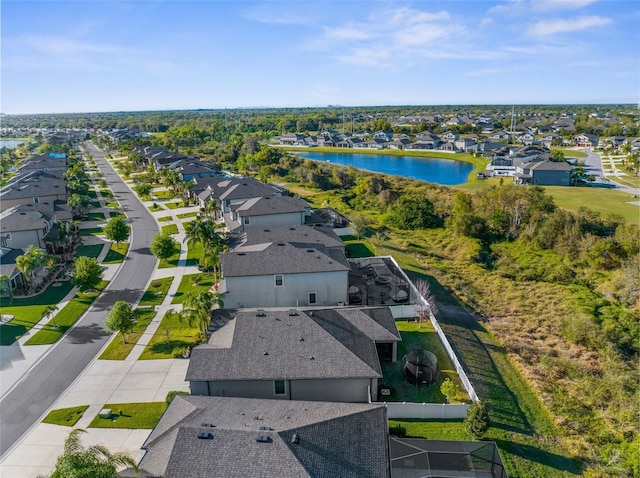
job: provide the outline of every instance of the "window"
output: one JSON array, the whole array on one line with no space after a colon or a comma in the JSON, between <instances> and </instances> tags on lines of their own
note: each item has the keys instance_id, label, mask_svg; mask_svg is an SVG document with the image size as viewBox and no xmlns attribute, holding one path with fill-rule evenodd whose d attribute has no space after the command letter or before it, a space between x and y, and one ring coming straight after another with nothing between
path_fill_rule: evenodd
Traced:
<instances>
[{"instance_id":1,"label":"window","mask_svg":"<svg viewBox=\"0 0 640 478\"><path fill-rule=\"evenodd\" d=\"M250 217L244 217L243 220L244 218L244 223L245 225L249 225L250 223Z\"/></svg>"},{"instance_id":2,"label":"window","mask_svg":"<svg viewBox=\"0 0 640 478\"><path fill-rule=\"evenodd\" d=\"M284 395L285 393L285 381L283 380L276 380L275 379L274 384L275 395Z\"/></svg>"},{"instance_id":3,"label":"window","mask_svg":"<svg viewBox=\"0 0 640 478\"><path fill-rule=\"evenodd\" d=\"M39 203L39 197L33 197L33 203Z\"/></svg>"},{"instance_id":4,"label":"window","mask_svg":"<svg viewBox=\"0 0 640 478\"><path fill-rule=\"evenodd\" d=\"M313 305L317 303L317 295L315 292L311 292L310 294L309 292L309 305Z\"/></svg>"},{"instance_id":5,"label":"window","mask_svg":"<svg viewBox=\"0 0 640 478\"><path fill-rule=\"evenodd\" d=\"M278 287L282 287L283 285L283 276L281 275L276 275L275 278L275 286Z\"/></svg>"}]
</instances>

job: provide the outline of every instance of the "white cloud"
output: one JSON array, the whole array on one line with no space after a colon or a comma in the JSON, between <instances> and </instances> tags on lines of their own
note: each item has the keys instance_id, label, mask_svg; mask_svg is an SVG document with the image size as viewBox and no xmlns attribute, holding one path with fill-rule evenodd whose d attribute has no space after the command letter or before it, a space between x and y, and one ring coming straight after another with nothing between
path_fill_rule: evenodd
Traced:
<instances>
[{"instance_id":1,"label":"white cloud","mask_svg":"<svg viewBox=\"0 0 640 478\"><path fill-rule=\"evenodd\" d=\"M613 22L610 18L598 16L583 16L574 18L566 19L547 20L539 21L532 25L527 30L527 34L534 36L543 36L552 35L558 33L574 32L596 27L604 26Z\"/></svg>"},{"instance_id":2,"label":"white cloud","mask_svg":"<svg viewBox=\"0 0 640 478\"><path fill-rule=\"evenodd\" d=\"M125 49L111 45L93 43L60 37L36 36L28 36L23 38L24 42L34 50L47 54L63 56L70 56L85 53L121 53Z\"/></svg>"},{"instance_id":3,"label":"white cloud","mask_svg":"<svg viewBox=\"0 0 640 478\"><path fill-rule=\"evenodd\" d=\"M598 0L538 0L531 2L531 9L538 11L561 10L571 10L583 8L587 6L596 2Z\"/></svg>"},{"instance_id":4,"label":"white cloud","mask_svg":"<svg viewBox=\"0 0 640 478\"><path fill-rule=\"evenodd\" d=\"M533 12L538 12L564 10L578 10L596 2L598 0L531 0L527 1L523 0L510 0L506 2L495 6L488 10L488 15L524 16L529 15Z\"/></svg>"}]
</instances>

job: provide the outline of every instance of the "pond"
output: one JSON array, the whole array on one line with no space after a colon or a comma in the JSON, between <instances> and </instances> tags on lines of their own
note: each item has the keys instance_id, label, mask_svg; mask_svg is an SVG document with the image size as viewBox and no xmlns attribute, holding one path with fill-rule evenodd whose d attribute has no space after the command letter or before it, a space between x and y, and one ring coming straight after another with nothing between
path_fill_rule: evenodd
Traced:
<instances>
[{"instance_id":1,"label":"pond","mask_svg":"<svg viewBox=\"0 0 640 478\"><path fill-rule=\"evenodd\" d=\"M399 176L444 185L457 185L466 183L469 175L473 169L473 165L453 159L427 157L368 154L354 153L324 153L323 152L294 152L300 157L316 161L329 162L344 166L350 166L367 171Z\"/></svg>"}]
</instances>

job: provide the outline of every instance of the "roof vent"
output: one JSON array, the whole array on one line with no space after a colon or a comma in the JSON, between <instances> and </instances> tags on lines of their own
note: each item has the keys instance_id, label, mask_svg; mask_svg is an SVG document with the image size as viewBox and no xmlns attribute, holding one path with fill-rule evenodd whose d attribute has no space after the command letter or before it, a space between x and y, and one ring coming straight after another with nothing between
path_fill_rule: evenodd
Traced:
<instances>
[{"instance_id":1,"label":"roof vent","mask_svg":"<svg viewBox=\"0 0 640 478\"><path fill-rule=\"evenodd\" d=\"M199 432L197 436L199 440L200 439L207 440L211 440L213 439L213 435L212 433L204 432Z\"/></svg>"},{"instance_id":2,"label":"roof vent","mask_svg":"<svg viewBox=\"0 0 640 478\"><path fill-rule=\"evenodd\" d=\"M264 309L259 308L259 309L256 310L256 316L259 317L265 317L266 315Z\"/></svg>"},{"instance_id":3,"label":"roof vent","mask_svg":"<svg viewBox=\"0 0 640 478\"><path fill-rule=\"evenodd\" d=\"M265 431L270 431L274 429L268 426L262 426L258 428L260 429L258 430Z\"/></svg>"},{"instance_id":4,"label":"roof vent","mask_svg":"<svg viewBox=\"0 0 640 478\"><path fill-rule=\"evenodd\" d=\"M271 232L270 229L264 229L264 232Z\"/></svg>"},{"instance_id":5,"label":"roof vent","mask_svg":"<svg viewBox=\"0 0 640 478\"><path fill-rule=\"evenodd\" d=\"M201 423L201 427L206 428L214 428L215 426L214 424L210 423Z\"/></svg>"},{"instance_id":6,"label":"roof vent","mask_svg":"<svg viewBox=\"0 0 640 478\"><path fill-rule=\"evenodd\" d=\"M245 256L246 254L247 253L240 252L236 254L239 256Z\"/></svg>"},{"instance_id":7,"label":"roof vent","mask_svg":"<svg viewBox=\"0 0 640 478\"><path fill-rule=\"evenodd\" d=\"M291 443L294 444L298 444L300 440L300 438L298 434L296 433L295 432L291 438Z\"/></svg>"},{"instance_id":8,"label":"roof vent","mask_svg":"<svg viewBox=\"0 0 640 478\"><path fill-rule=\"evenodd\" d=\"M264 352L263 353L264 356L268 356L270 354L266 351Z\"/></svg>"},{"instance_id":9,"label":"roof vent","mask_svg":"<svg viewBox=\"0 0 640 478\"><path fill-rule=\"evenodd\" d=\"M296 310L297 309L289 309L288 315L291 316L297 316L298 314Z\"/></svg>"},{"instance_id":10,"label":"roof vent","mask_svg":"<svg viewBox=\"0 0 640 478\"><path fill-rule=\"evenodd\" d=\"M273 441L271 438L271 437L264 435L259 435L256 439L257 442L262 443L272 443Z\"/></svg>"},{"instance_id":11,"label":"roof vent","mask_svg":"<svg viewBox=\"0 0 640 478\"><path fill-rule=\"evenodd\" d=\"M307 249L306 252L311 253L315 252L315 250L313 249Z\"/></svg>"},{"instance_id":12,"label":"roof vent","mask_svg":"<svg viewBox=\"0 0 640 478\"><path fill-rule=\"evenodd\" d=\"M277 243L278 246L285 246L285 243L279 242L281 243Z\"/></svg>"},{"instance_id":13,"label":"roof vent","mask_svg":"<svg viewBox=\"0 0 640 478\"><path fill-rule=\"evenodd\" d=\"M301 341L301 342L305 340L302 336L301 338L300 336L299 341Z\"/></svg>"}]
</instances>

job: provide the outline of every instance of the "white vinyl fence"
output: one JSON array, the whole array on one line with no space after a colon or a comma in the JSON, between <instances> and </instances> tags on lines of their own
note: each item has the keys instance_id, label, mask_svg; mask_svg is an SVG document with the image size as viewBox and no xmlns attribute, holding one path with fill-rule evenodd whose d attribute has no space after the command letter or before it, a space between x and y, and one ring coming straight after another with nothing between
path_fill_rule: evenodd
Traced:
<instances>
[{"instance_id":1,"label":"white vinyl fence","mask_svg":"<svg viewBox=\"0 0 640 478\"><path fill-rule=\"evenodd\" d=\"M387 410L387 419L464 419L470 404L442 404L422 403L400 402L385 402L384 404Z\"/></svg>"}]
</instances>

